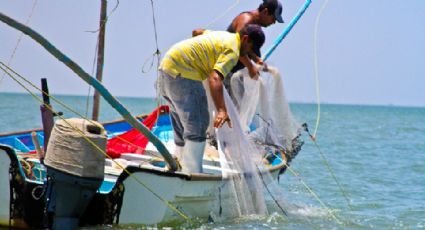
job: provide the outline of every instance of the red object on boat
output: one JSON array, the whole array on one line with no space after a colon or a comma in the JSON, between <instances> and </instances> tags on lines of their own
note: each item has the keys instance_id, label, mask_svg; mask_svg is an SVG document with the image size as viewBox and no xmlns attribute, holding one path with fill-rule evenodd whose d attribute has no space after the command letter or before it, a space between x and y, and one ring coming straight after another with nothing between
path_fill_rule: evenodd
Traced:
<instances>
[{"instance_id":1,"label":"red object on boat","mask_svg":"<svg viewBox=\"0 0 425 230\"><path fill-rule=\"evenodd\" d=\"M120 157L122 153L130 153L143 154L144 151L148 143L148 139L141 133L137 130L133 128L132 129L122 134L112 138L108 140L106 150L107 148L107 154L112 158L116 158ZM154 110L149 116L144 119L142 123L151 131L158 118L159 114L165 112L169 112L169 106L163 105Z\"/></svg>"}]
</instances>

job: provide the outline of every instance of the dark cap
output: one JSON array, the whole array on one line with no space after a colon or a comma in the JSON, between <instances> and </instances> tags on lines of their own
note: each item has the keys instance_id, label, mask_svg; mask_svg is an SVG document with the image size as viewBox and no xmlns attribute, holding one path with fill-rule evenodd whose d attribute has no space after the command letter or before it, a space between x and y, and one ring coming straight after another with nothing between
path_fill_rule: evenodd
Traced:
<instances>
[{"instance_id":1,"label":"dark cap","mask_svg":"<svg viewBox=\"0 0 425 230\"><path fill-rule=\"evenodd\" d=\"M265 36L261 26L260 26L256 24L249 24L247 25L241 29L240 34L243 35L248 35L248 36L250 40L253 44L253 52L257 54L261 53L260 52L260 49L264 43L265 41Z\"/></svg>"},{"instance_id":2,"label":"dark cap","mask_svg":"<svg viewBox=\"0 0 425 230\"><path fill-rule=\"evenodd\" d=\"M282 7L281 3L277 0L263 0L262 6L264 7L262 8L267 8L271 14L273 14L277 22L278 21L279 23L283 23L284 21L281 15L282 13Z\"/></svg>"}]
</instances>

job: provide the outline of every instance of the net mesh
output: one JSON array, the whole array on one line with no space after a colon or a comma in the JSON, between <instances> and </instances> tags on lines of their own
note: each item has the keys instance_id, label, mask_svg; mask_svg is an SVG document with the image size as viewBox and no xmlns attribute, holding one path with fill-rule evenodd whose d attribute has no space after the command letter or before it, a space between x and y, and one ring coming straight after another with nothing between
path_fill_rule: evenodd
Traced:
<instances>
[{"instance_id":1,"label":"net mesh","mask_svg":"<svg viewBox=\"0 0 425 230\"><path fill-rule=\"evenodd\" d=\"M246 69L240 70L231 77L232 99L224 89L224 97L228 114L232 122L232 129L226 123L222 128L214 129L211 125L208 130L208 136L217 138L218 146L223 177L230 178L231 188L231 193L235 202L234 208L237 215L241 216L248 215L268 215L265 195L269 194L280 208L286 205L281 187L276 183L266 166L269 162L263 160L270 153L274 154L283 149L291 151L292 141L298 134L298 125L293 119L283 89L282 79L276 68L270 67L268 72L263 72L259 80L252 80L249 76ZM207 92L211 124L216 112L211 96ZM208 82L204 81L204 88L209 92Z\"/></svg>"},{"instance_id":2,"label":"net mesh","mask_svg":"<svg viewBox=\"0 0 425 230\"><path fill-rule=\"evenodd\" d=\"M240 71L234 74L231 80L231 87L233 94L233 100L239 112L239 116L243 125L245 131L251 138L261 142L280 146L292 152L292 140L297 136L300 126L293 118L284 91L282 77L276 68L269 66L267 72L261 72L261 76L258 81L250 79L246 69Z\"/></svg>"}]
</instances>

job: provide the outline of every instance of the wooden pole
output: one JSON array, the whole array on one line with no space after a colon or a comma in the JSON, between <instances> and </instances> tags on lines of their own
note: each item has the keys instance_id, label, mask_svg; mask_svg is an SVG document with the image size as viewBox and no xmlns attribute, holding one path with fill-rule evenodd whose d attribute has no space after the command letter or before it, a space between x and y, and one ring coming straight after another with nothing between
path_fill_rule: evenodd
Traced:
<instances>
[{"instance_id":1,"label":"wooden pole","mask_svg":"<svg viewBox=\"0 0 425 230\"><path fill-rule=\"evenodd\" d=\"M99 29L97 53L97 58L96 79L100 82L102 82L103 71L104 59L104 47L105 35L107 7L107 0L101 0L101 8L99 24ZM100 104L100 96L99 91L95 90L93 98L93 103L92 120L98 121Z\"/></svg>"},{"instance_id":2,"label":"wooden pole","mask_svg":"<svg viewBox=\"0 0 425 230\"><path fill-rule=\"evenodd\" d=\"M0 12L0 21L22 32L30 37L38 43L57 59L66 65L84 81L95 88L110 105L133 127L145 135L148 139L157 149L168 165L170 170L175 171L177 170L177 164L163 143L145 126L138 120L114 97L111 94L102 84L83 70L78 64L73 61L54 46L46 39L38 33L29 27L22 24Z\"/></svg>"},{"instance_id":3,"label":"wooden pole","mask_svg":"<svg viewBox=\"0 0 425 230\"><path fill-rule=\"evenodd\" d=\"M48 144L49 139L51 134L51 131L54 125L54 115L51 109L50 100L50 96L47 83L47 79L42 77L41 81L42 89L43 104L41 105L40 106L42 122L43 126L44 138L44 151L46 152Z\"/></svg>"}]
</instances>

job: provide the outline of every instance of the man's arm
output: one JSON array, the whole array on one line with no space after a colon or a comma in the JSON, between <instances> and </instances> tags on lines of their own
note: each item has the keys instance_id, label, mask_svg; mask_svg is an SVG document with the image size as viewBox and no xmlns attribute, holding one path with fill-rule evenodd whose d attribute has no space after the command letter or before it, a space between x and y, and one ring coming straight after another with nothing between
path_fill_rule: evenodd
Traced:
<instances>
[{"instance_id":1,"label":"man's arm","mask_svg":"<svg viewBox=\"0 0 425 230\"><path fill-rule=\"evenodd\" d=\"M247 55L241 55L239 59L239 60L248 70L250 77L256 80L258 79L259 75L259 71L257 67L254 63L251 62L251 60L250 56L254 58L251 59L255 61L254 62L262 65L264 63L263 62L260 57L259 57L254 53ZM232 25L236 32L239 32L242 28L248 24L254 23L253 22L253 16L249 13L243 13L239 15L233 20Z\"/></svg>"},{"instance_id":2,"label":"man's arm","mask_svg":"<svg viewBox=\"0 0 425 230\"><path fill-rule=\"evenodd\" d=\"M252 79L257 80L259 76L259 71L257 67L253 64L249 56L247 55L243 55L241 56L240 56L239 60L248 70L249 74Z\"/></svg>"},{"instance_id":3,"label":"man's arm","mask_svg":"<svg viewBox=\"0 0 425 230\"><path fill-rule=\"evenodd\" d=\"M267 63L263 61L261 57L259 57L256 53L252 52L249 56L255 63L262 66L262 71L263 71L267 72L268 71L268 67Z\"/></svg>"},{"instance_id":4,"label":"man's arm","mask_svg":"<svg viewBox=\"0 0 425 230\"><path fill-rule=\"evenodd\" d=\"M229 127L232 127L230 118L227 112L223 94L223 85L222 81L223 77L221 73L215 70L210 74L210 75L208 79L209 83L210 90L211 96L213 100L217 110L217 112L216 116L214 120L214 128L218 128L222 127L224 123L228 122Z\"/></svg>"}]
</instances>

